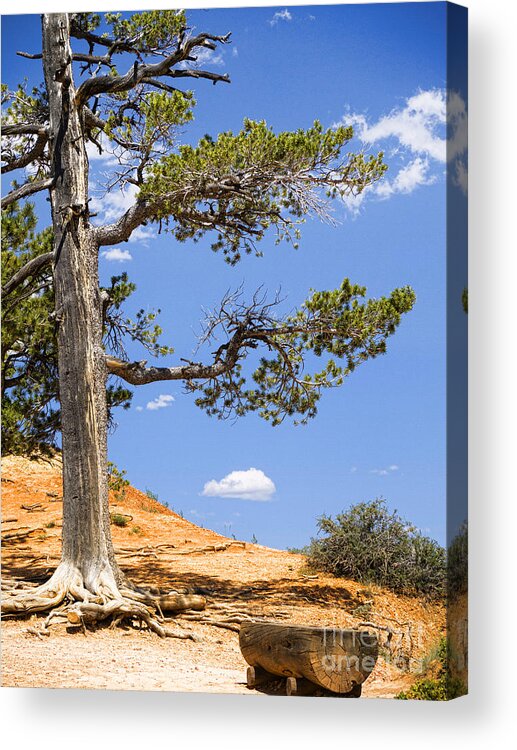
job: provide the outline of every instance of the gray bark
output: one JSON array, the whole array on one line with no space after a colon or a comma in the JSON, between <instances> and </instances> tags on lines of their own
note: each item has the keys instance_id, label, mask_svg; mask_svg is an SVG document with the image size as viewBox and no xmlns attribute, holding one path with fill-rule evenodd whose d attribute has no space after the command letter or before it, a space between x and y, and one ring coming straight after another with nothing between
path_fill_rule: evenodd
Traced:
<instances>
[{"instance_id":1,"label":"gray bark","mask_svg":"<svg viewBox=\"0 0 517 750\"><path fill-rule=\"evenodd\" d=\"M102 339L101 303L98 276L98 246L88 218L88 165L80 113L76 104L71 62L72 56L69 39L69 19L66 13L43 15L43 64L50 111L49 143L54 182L51 197L52 220L55 239L54 285L58 331L58 359L62 430L63 464L63 530L62 563L77 571L90 591L99 591L99 581L121 580L114 557L109 518L107 471L107 452L106 367Z\"/></svg>"}]
</instances>

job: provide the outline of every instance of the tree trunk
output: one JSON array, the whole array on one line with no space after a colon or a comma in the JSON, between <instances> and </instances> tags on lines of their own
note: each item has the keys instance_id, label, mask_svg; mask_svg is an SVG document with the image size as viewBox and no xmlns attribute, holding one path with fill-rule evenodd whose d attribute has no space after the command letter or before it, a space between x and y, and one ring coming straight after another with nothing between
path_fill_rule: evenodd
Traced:
<instances>
[{"instance_id":1,"label":"tree trunk","mask_svg":"<svg viewBox=\"0 0 517 750\"><path fill-rule=\"evenodd\" d=\"M50 148L55 185L51 193L51 204L56 256L53 272L58 340L59 389L61 407L63 464L63 521L62 562L56 573L60 578L73 578L78 586L94 594L113 595L121 578L115 559L111 537L108 502L107 451L106 365L102 341L102 322L98 270L98 252L88 214L88 161L80 116L74 100L75 94L72 72L68 14L44 14L42 20L44 73L49 100L50 120Z\"/></svg>"},{"instance_id":2,"label":"tree trunk","mask_svg":"<svg viewBox=\"0 0 517 750\"><path fill-rule=\"evenodd\" d=\"M259 677L264 672L282 677L306 680L334 693L348 694L363 682L373 670L378 656L378 640L375 634L365 630L286 625L270 622L246 622L240 626L239 643L243 656L250 666L258 668ZM288 694L302 694L305 686L301 681L299 687L295 681L287 686ZM257 671L250 678L256 677Z\"/></svg>"}]
</instances>

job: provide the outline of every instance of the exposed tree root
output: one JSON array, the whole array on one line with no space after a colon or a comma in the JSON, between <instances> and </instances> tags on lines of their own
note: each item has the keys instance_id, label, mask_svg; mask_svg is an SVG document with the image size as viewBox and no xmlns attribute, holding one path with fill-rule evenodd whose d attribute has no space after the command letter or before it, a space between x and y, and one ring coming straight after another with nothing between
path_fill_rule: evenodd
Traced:
<instances>
[{"instance_id":1,"label":"exposed tree root","mask_svg":"<svg viewBox=\"0 0 517 750\"><path fill-rule=\"evenodd\" d=\"M206 602L203 596L185 595L172 592L165 595L155 595L144 589L127 583L123 586L118 587L110 569L92 572L88 580L72 565L61 562L50 579L43 585L19 591L12 585L8 596L2 599L2 615L11 616L50 612L40 630L32 626L26 631L39 637L47 635L49 624L66 623L70 626L81 627L86 632L86 627L109 621L111 626L116 626L125 621L132 623L136 621L161 637L169 637L196 640L191 632L181 629L172 630L164 625L165 620L163 610L177 613L190 609L197 611L204 609Z\"/></svg>"},{"instance_id":2,"label":"exposed tree root","mask_svg":"<svg viewBox=\"0 0 517 750\"><path fill-rule=\"evenodd\" d=\"M157 558L159 551L174 550L174 552L170 552L171 555L187 555L212 553L224 551L233 546L239 546L244 549L246 548L246 542L233 540L226 543L213 544L200 547L191 548L184 550L178 550L176 545L172 544L162 544L154 546L148 545L139 549L126 549L116 550L117 556L124 557L133 557L142 556L147 557L151 556Z\"/></svg>"},{"instance_id":3,"label":"exposed tree root","mask_svg":"<svg viewBox=\"0 0 517 750\"><path fill-rule=\"evenodd\" d=\"M28 512L41 512L47 509L42 506L42 503L38 502L35 503L31 504L22 504L20 507Z\"/></svg>"},{"instance_id":4,"label":"exposed tree root","mask_svg":"<svg viewBox=\"0 0 517 750\"><path fill-rule=\"evenodd\" d=\"M41 640L43 640L43 636L49 636L50 634L48 630L46 629L42 629L40 630L35 627L28 627L26 631L29 634L35 635Z\"/></svg>"},{"instance_id":5,"label":"exposed tree root","mask_svg":"<svg viewBox=\"0 0 517 750\"><path fill-rule=\"evenodd\" d=\"M7 543L12 544L37 534L43 539L46 535L45 529L38 527L34 528L24 527L18 527L10 530L2 534L1 539L3 544Z\"/></svg>"},{"instance_id":6,"label":"exposed tree root","mask_svg":"<svg viewBox=\"0 0 517 750\"><path fill-rule=\"evenodd\" d=\"M233 631L238 633L242 623L251 622L257 622L265 619L263 613L258 614L250 609L248 605L229 602L213 602L208 605L207 611L197 612L183 612L178 615L183 620L216 627ZM284 610L275 610L273 616L275 620L291 616Z\"/></svg>"},{"instance_id":7,"label":"exposed tree root","mask_svg":"<svg viewBox=\"0 0 517 750\"><path fill-rule=\"evenodd\" d=\"M117 625L125 619L135 619L146 624L149 629L162 637L170 637L195 640L194 634L180 630L173 631L163 626L145 605L125 599L118 599L105 604L87 603L76 603L69 608L66 614L69 624L83 626L92 625L111 618L113 627Z\"/></svg>"}]
</instances>

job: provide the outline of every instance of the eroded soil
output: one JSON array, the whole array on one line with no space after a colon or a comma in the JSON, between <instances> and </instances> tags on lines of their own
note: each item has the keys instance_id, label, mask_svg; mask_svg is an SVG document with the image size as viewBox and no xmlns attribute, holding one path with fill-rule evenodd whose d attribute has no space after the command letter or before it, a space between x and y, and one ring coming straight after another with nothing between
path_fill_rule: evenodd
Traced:
<instances>
[{"instance_id":1,"label":"eroded soil","mask_svg":"<svg viewBox=\"0 0 517 750\"><path fill-rule=\"evenodd\" d=\"M396 596L384 590L320 573L315 577L306 568L303 556L248 543L237 543L209 530L199 528L130 486L123 499L111 496L111 512L131 516L125 527L112 526L114 543L121 566L135 582L165 589L204 594L209 606L223 603L244 608L253 616L295 624L354 628L365 622L380 626L381 656L363 688L363 697L391 697L414 680L423 659L445 630L444 606L409 597ZM26 631L43 620L36 616L28 620L3 619L2 628L2 682L3 686L195 691L226 693L256 693L245 686L246 664L239 649L237 632L179 618L182 627L194 634L196 640L162 639L144 629L103 628L85 634L80 630L67 631L65 625L52 626L48 637L39 637ZM2 461L2 575L4 588L19 581L44 582L59 562L62 506L60 461L44 462L9 456ZM283 689L279 682L271 691ZM29 531L29 536L11 536Z\"/></svg>"}]
</instances>

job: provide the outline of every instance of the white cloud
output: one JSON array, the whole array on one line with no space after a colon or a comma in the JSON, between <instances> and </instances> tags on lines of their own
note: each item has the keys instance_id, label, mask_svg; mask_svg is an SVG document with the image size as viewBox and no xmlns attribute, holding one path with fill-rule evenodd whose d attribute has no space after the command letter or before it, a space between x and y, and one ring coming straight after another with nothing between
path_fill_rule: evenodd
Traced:
<instances>
[{"instance_id":1,"label":"white cloud","mask_svg":"<svg viewBox=\"0 0 517 750\"><path fill-rule=\"evenodd\" d=\"M118 262L131 261L132 257L131 253L127 250L123 250L115 247L101 253L101 254L106 260L111 261Z\"/></svg>"},{"instance_id":2,"label":"white cloud","mask_svg":"<svg viewBox=\"0 0 517 750\"><path fill-rule=\"evenodd\" d=\"M92 196L90 202L90 207L92 212L96 213L95 222L99 224L114 223L137 201L138 187L129 183L124 189L119 189L107 192L99 190L97 194ZM152 227L139 226L132 233L128 240L129 243L140 243L144 245L149 245L149 242L156 234Z\"/></svg>"},{"instance_id":3,"label":"white cloud","mask_svg":"<svg viewBox=\"0 0 517 750\"><path fill-rule=\"evenodd\" d=\"M244 471L233 471L219 481L213 479L206 483L201 494L207 497L220 497L258 501L267 501L271 499L276 490L275 485L271 479L265 475L263 471L255 468L251 468Z\"/></svg>"},{"instance_id":4,"label":"white cloud","mask_svg":"<svg viewBox=\"0 0 517 750\"><path fill-rule=\"evenodd\" d=\"M269 21L269 24L272 26L276 25L280 21L290 22L292 19L292 15L287 8L281 11L277 11Z\"/></svg>"},{"instance_id":5,"label":"white cloud","mask_svg":"<svg viewBox=\"0 0 517 750\"><path fill-rule=\"evenodd\" d=\"M363 204L368 194L373 192L375 188L373 187L367 187L359 194L353 194L351 193L342 197L343 202L352 215L358 215Z\"/></svg>"},{"instance_id":6,"label":"white cloud","mask_svg":"<svg viewBox=\"0 0 517 750\"><path fill-rule=\"evenodd\" d=\"M130 243L140 243L148 248L150 239L157 237L156 236L156 231L150 227L138 226L132 233L128 241Z\"/></svg>"},{"instance_id":7,"label":"white cloud","mask_svg":"<svg viewBox=\"0 0 517 750\"><path fill-rule=\"evenodd\" d=\"M396 193L412 193L419 185L431 184L437 178L433 175L429 175L430 168L429 159L418 157L400 169L398 173L392 181L385 179L380 182L376 187L376 194L382 198L387 198Z\"/></svg>"},{"instance_id":8,"label":"white cloud","mask_svg":"<svg viewBox=\"0 0 517 750\"><path fill-rule=\"evenodd\" d=\"M393 464L385 468L377 468L370 470L370 473L379 476L386 476L390 474L399 470L399 466L394 464Z\"/></svg>"},{"instance_id":9,"label":"white cloud","mask_svg":"<svg viewBox=\"0 0 517 750\"><path fill-rule=\"evenodd\" d=\"M134 204L138 190L137 186L130 184L123 189L110 191L98 196L93 195L90 204L91 209L98 214L98 220L103 223L108 222L114 222Z\"/></svg>"},{"instance_id":10,"label":"white cloud","mask_svg":"<svg viewBox=\"0 0 517 750\"><path fill-rule=\"evenodd\" d=\"M342 118L341 124L353 126L355 134L366 148L376 147L389 153L388 163L391 168L386 177L366 189L358 196L347 196L343 201L352 214L358 214L367 197L388 198L396 194L409 194L422 185L429 185L436 181L443 172L443 164L450 162L452 181L466 193L467 175L466 157L467 149L467 115L466 104L460 95L454 92L447 93L444 89L429 89L418 93L406 99L403 105L382 116L378 120L370 121L364 114L349 112ZM396 174L391 180L388 176L392 171Z\"/></svg>"},{"instance_id":11,"label":"white cloud","mask_svg":"<svg viewBox=\"0 0 517 750\"><path fill-rule=\"evenodd\" d=\"M148 402L145 409L152 410L156 410L160 409L165 408L171 405L175 400L173 396L169 394L161 394L156 398L152 401Z\"/></svg>"},{"instance_id":12,"label":"white cloud","mask_svg":"<svg viewBox=\"0 0 517 750\"><path fill-rule=\"evenodd\" d=\"M207 48L200 48L195 51L194 55L197 59L195 63L196 67L208 65L209 66L221 66L224 64L224 60L223 56L220 52Z\"/></svg>"},{"instance_id":13,"label":"white cloud","mask_svg":"<svg viewBox=\"0 0 517 750\"><path fill-rule=\"evenodd\" d=\"M390 138L395 138L399 144L414 153L427 155L440 161L445 161L446 155L446 141L442 134L445 125L446 109L445 91L441 90L422 91L406 100L405 106L382 117L375 123L368 125L365 118L357 118L358 134L363 142L371 145Z\"/></svg>"},{"instance_id":14,"label":"white cloud","mask_svg":"<svg viewBox=\"0 0 517 750\"><path fill-rule=\"evenodd\" d=\"M213 512L209 512L201 513L195 509L192 509L188 512L194 517L202 520L206 520L208 517L212 517L216 514Z\"/></svg>"},{"instance_id":15,"label":"white cloud","mask_svg":"<svg viewBox=\"0 0 517 750\"><path fill-rule=\"evenodd\" d=\"M138 190L137 186L130 184L123 189L119 189L107 192L99 190L97 195L91 196L90 205L92 212L96 213L95 222L99 224L114 223L136 202ZM133 231L128 241L131 243L141 243L145 245L149 245L149 240L155 236L155 231L150 227L144 227L140 226Z\"/></svg>"},{"instance_id":16,"label":"white cloud","mask_svg":"<svg viewBox=\"0 0 517 750\"><path fill-rule=\"evenodd\" d=\"M137 406L136 405L135 410L139 412L143 411L143 407L141 406Z\"/></svg>"},{"instance_id":17,"label":"white cloud","mask_svg":"<svg viewBox=\"0 0 517 750\"><path fill-rule=\"evenodd\" d=\"M99 140L101 148L101 152L95 144L90 141L87 142L86 149L87 156L90 164L95 163L95 167L103 166L105 167L112 166L119 163L116 154L109 150L108 141L102 134Z\"/></svg>"}]
</instances>

